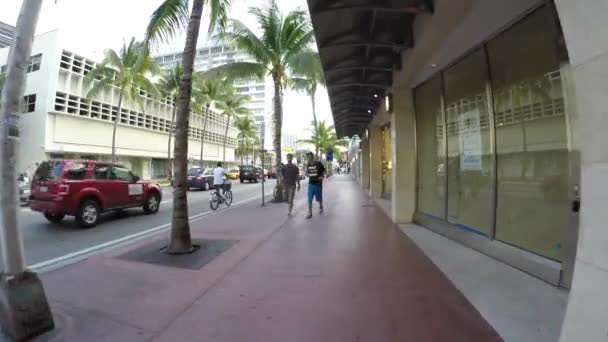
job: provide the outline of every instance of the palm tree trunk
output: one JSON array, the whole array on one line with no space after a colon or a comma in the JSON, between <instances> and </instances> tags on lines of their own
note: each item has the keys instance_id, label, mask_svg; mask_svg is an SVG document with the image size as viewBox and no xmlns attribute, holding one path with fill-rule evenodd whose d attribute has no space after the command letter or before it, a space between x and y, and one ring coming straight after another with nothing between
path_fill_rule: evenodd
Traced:
<instances>
[{"instance_id":1,"label":"palm tree trunk","mask_svg":"<svg viewBox=\"0 0 608 342\"><path fill-rule=\"evenodd\" d=\"M282 172L279 172L281 160L281 147L282 125L282 93L280 76L277 74L273 74L274 88L274 100L273 98L274 106L274 144L275 158L276 182L274 194L276 201L283 201L283 188Z\"/></svg>"},{"instance_id":2,"label":"palm tree trunk","mask_svg":"<svg viewBox=\"0 0 608 342\"><path fill-rule=\"evenodd\" d=\"M124 85L121 87L119 95L117 115L115 119L113 127L112 140L112 147L111 149L112 153L111 158L112 156L112 162L116 162L117 161L116 154L116 136L118 124L121 118L121 112L122 102L124 91Z\"/></svg>"},{"instance_id":3,"label":"palm tree trunk","mask_svg":"<svg viewBox=\"0 0 608 342\"><path fill-rule=\"evenodd\" d=\"M54 328L54 323L41 280L35 273L26 270L26 263L23 251L23 244L18 217L18 197L16 180L17 150L20 139L19 124L19 105L24 93L27 63L31 55L33 40L43 0L24 0L20 12L17 22L15 42L9 53L6 78L0 100L0 119L4 126L0 133L0 156L1 160L0 205L1 236L0 243L3 257L4 269L0 274L0 295L2 299L2 328L12 340L27 340Z\"/></svg>"},{"instance_id":4,"label":"palm tree trunk","mask_svg":"<svg viewBox=\"0 0 608 342\"><path fill-rule=\"evenodd\" d=\"M204 154L203 156L204 149L205 137L205 133L207 126L207 122L209 114L209 109L210 105L206 105L204 121L203 126L203 130L202 134L201 141L200 158L201 168L204 168L203 164L203 160Z\"/></svg>"},{"instance_id":5,"label":"palm tree trunk","mask_svg":"<svg viewBox=\"0 0 608 342\"><path fill-rule=\"evenodd\" d=\"M315 92L313 91L310 96L311 98L312 110L314 127L316 131L318 124L316 113L315 94ZM315 146L315 156L318 157L319 157L320 148L318 143L316 143Z\"/></svg>"},{"instance_id":6,"label":"palm tree trunk","mask_svg":"<svg viewBox=\"0 0 608 342\"><path fill-rule=\"evenodd\" d=\"M23 245L20 232L18 228L18 219L16 173L17 152L19 139L19 104L24 92L25 82L25 70L31 53L33 38L41 6L41 0L27 0L23 2L18 21L15 43L10 50L6 76L1 99L0 118L8 127L0 131L0 135L2 140L0 150L2 163L1 169L2 175L0 200L1 206L2 236L1 240L6 274L17 274L25 271L25 261L23 251Z\"/></svg>"},{"instance_id":7,"label":"palm tree trunk","mask_svg":"<svg viewBox=\"0 0 608 342\"><path fill-rule=\"evenodd\" d=\"M177 96L175 96L174 99L174 103L172 113L172 117L168 136L167 163L167 168L166 173L168 178L169 177L170 178L172 173L171 170L172 169L171 164L172 159L171 158L171 140L173 132L173 128L175 120L177 105Z\"/></svg>"},{"instance_id":8,"label":"palm tree trunk","mask_svg":"<svg viewBox=\"0 0 608 342\"><path fill-rule=\"evenodd\" d=\"M202 13L204 5L204 0L194 0L191 12L183 55L182 62L184 72L180 87L177 113L174 154L175 184L173 200L173 213L170 240L167 252L171 254L181 254L193 252L189 222L187 194L188 136L188 131L190 111L190 102L192 90L192 76Z\"/></svg>"},{"instance_id":9,"label":"palm tree trunk","mask_svg":"<svg viewBox=\"0 0 608 342\"><path fill-rule=\"evenodd\" d=\"M226 148L227 138L231 116L229 116L228 115L225 129L225 133L223 141L223 164L225 164L226 160Z\"/></svg>"}]
</instances>

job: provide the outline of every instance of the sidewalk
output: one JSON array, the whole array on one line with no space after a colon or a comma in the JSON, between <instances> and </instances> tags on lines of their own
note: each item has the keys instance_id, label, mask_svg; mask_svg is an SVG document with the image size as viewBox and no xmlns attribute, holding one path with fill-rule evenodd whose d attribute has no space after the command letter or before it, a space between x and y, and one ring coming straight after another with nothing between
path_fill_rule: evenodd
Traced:
<instances>
[{"instance_id":1,"label":"sidewalk","mask_svg":"<svg viewBox=\"0 0 608 342\"><path fill-rule=\"evenodd\" d=\"M224 239L235 244L200 269L182 261L170 266L153 264L151 258L146 262L125 260L130 256L142 258L146 250L158 248L169 235L165 233L98 255L76 264L43 274L42 278L59 328L38 340L45 341L191 341L215 342L260 341L266 342L423 341L501 341L500 337L463 296L424 254L376 207L371 204L355 183L345 176L333 176L325 186L325 214L305 220L304 191L300 192L295 217L287 218L285 204L271 204L264 208L255 203L213 214L192 223L194 239Z\"/></svg>"}]
</instances>

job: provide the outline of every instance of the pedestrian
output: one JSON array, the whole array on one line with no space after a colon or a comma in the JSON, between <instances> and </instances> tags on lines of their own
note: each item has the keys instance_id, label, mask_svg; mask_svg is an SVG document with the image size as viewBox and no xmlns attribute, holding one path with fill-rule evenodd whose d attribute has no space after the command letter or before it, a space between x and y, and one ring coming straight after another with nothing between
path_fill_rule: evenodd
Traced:
<instances>
[{"instance_id":1,"label":"pedestrian","mask_svg":"<svg viewBox=\"0 0 608 342\"><path fill-rule=\"evenodd\" d=\"M312 206L313 198L319 202L320 213L323 213L322 183L325 174L325 168L321 162L317 160L312 152L308 152L306 155L308 160L306 170L309 179L308 192L308 213L307 218L312 218Z\"/></svg>"},{"instance_id":2,"label":"pedestrian","mask_svg":"<svg viewBox=\"0 0 608 342\"><path fill-rule=\"evenodd\" d=\"M299 169L297 165L293 164L293 154L287 154L287 164L282 167L282 172L284 185L286 189L287 194L288 208L288 216L292 215L293 204L295 195L296 187L298 192L300 190L300 186Z\"/></svg>"}]
</instances>

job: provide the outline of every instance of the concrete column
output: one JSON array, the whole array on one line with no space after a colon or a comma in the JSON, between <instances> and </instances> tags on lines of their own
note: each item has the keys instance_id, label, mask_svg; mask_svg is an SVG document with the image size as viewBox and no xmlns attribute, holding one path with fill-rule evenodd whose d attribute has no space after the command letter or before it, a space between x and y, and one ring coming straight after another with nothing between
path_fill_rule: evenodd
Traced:
<instances>
[{"instance_id":1,"label":"concrete column","mask_svg":"<svg viewBox=\"0 0 608 342\"><path fill-rule=\"evenodd\" d=\"M581 207L578 244L573 283L570 293L560 341L564 342L595 341L606 341L608 337L608 232L606 226L608 219L608 212L605 207L608 202L608 152L606 148L608 125L608 34L605 17L608 12L608 2L604 0L589 0L583 1L555 0L570 57L574 94L567 94L575 102L576 112L570 113L572 126L572 136L576 147L580 148L581 156Z\"/></svg>"},{"instance_id":2,"label":"concrete column","mask_svg":"<svg viewBox=\"0 0 608 342\"><path fill-rule=\"evenodd\" d=\"M363 190L369 190L370 186L370 149L369 138L365 138L367 139L362 140L361 166L362 167L361 172L361 185Z\"/></svg>"},{"instance_id":3,"label":"concrete column","mask_svg":"<svg viewBox=\"0 0 608 342\"><path fill-rule=\"evenodd\" d=\"M393 88L394 111L391 117L391 126L392 162L393 166L391 175L392 179L392 199L391 208L392 218L395 223L411 223L415 209L416 189L416 159L415 136L415 124L412 91L410 87Z\"/></svg>"},{"instance_id":4,"label":"concrete column","mask_svg":"<svg viewBox=\"0 0 608 342\"><path fill-rule=\"evenodd\" d=\"M380 127L369 126L369 130L370 152L370 196L374 198L378 198L381 196L382 188L382 133Z\"/></svg>"}]
</instances>

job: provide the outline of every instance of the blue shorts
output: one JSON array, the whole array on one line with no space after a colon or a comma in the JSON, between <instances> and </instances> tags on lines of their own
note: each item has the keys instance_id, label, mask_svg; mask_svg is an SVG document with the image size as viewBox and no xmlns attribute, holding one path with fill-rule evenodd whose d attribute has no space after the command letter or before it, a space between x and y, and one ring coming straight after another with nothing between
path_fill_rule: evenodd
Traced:
<instances>
[{"instance_id":1,"label":"blue shorts","mask_svg":"<svg viewBox=\"0 0 608 342\"><path fill-rule=\"evenodd\" d=\"M308 194L307 192L308 198L308 202L312 202L314 196L318 202L322 202L322 185L313 184L309 184L308 187Z\"/></svg>"}]
</instances>

